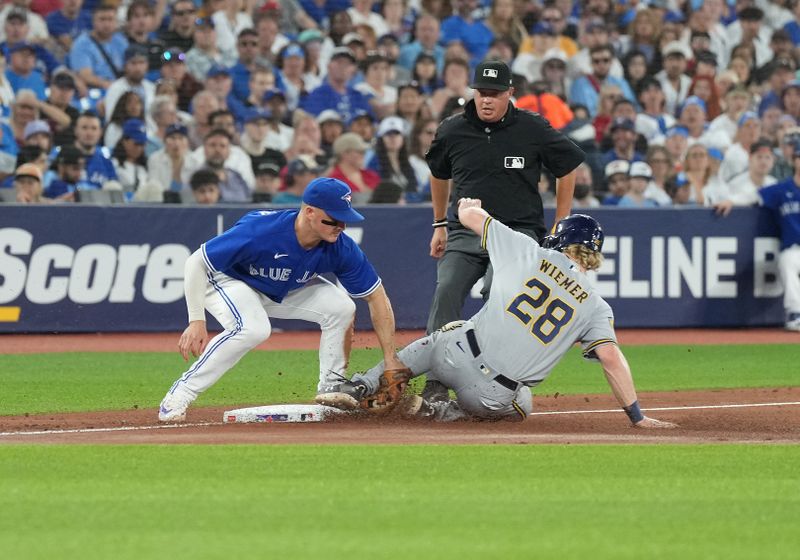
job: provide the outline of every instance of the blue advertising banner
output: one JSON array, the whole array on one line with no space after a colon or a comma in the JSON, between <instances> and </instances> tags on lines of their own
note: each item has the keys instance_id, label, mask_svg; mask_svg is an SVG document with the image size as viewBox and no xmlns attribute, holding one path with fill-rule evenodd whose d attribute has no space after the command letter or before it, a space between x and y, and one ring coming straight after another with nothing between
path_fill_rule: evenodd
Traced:
<instances>
[{"instance_id":1,"label":"blue advertising banner","mask_svg":"<svg viewBox=\"0 0 800 560\"><path fill-rule=\"evenodd\" d=\"M184 261L201 243L231 226L252 207L240 207L64 206L0 206L0 332L57 332L166 331L183 330L186 321L182 281ZM603 224L606 234L605 263L595 278L596 287L614 308L618 327L763 326L783 323L782 289L777 272L778 233L768 214L757 209L738 209L724 219L705 209L667 209L645 210L600 209L589 211ZM366 222L346 230L362 247L382 277L393 304L398 328L424 328L436 281L436 262L428 256L431 227L430 207L363 207ZM465 306L464 317L473 314L481 305L479 282ZM371 328L366 304L358 303L357 328ZM299 322L275 322L278 328L316 328Z\"/></svg>"}]
</instances>

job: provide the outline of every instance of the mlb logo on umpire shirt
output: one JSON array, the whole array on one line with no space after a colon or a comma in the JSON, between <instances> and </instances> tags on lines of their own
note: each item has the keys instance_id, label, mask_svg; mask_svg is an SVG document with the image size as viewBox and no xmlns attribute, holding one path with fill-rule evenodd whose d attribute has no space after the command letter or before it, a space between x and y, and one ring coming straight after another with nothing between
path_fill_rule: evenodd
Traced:
<instances>
[{"instance_id":1,"label":"mlb logo on umpire shirt","mask_svg":"<svg viewBox=\"0 0 800 560\"><path fill-rule=\"evenodd\" d=\"M511 169L523 169L525 165L525 158L517 156L506 156L504 162L504 167Z\"/></svg>"},{"instance_id":2,"label":"mlb logo on umpire shirt","mask_svg":"<svg viewBox=\"0 0 800 560\"><path fill-rule=\"evenodd\" d=\"M484 77L497 78L498 76L498 72L496 69L486 68L488 69L484 69L483 74Z\"/></svg>"}]
</instances>

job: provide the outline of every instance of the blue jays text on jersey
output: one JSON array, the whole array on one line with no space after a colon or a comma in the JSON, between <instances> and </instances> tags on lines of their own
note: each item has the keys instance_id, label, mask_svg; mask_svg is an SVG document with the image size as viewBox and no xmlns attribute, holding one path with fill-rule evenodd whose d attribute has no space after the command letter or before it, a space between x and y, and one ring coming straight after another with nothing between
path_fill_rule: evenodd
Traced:
<instances>
[{"instance_id":1,"label":"blue jays text on jersey","mask_svg":"<svg viewBox=\"0 0 800 560\"><path fill-rule=\"evenodd\" d=\"M243 282L278 303L291 291L302 287L319 274L333 273L352 297L362 297L370 294L382 283L373 267L356 243L342 233L334 243L321 242L311 249L304 249L298 242L294 227L298 214L297 210L280 211L256 211L248 213L227 231L203 244L202 251L206 266L213 272L221 272Z\"/></svg>"},{"instance_id":2,"label":"blue jays text on jersey","mask_svg":"<svg viewBox=\"0 0 800 560\"><path fill-rule=\"evenodd\" d=\"M103 184L110 180L117 180L117 176L116 171L110 157L111 154L107 147L97 147L92 155L86 158L86 180L97 188L102 188Z\"/></svg>"}]
</instances>

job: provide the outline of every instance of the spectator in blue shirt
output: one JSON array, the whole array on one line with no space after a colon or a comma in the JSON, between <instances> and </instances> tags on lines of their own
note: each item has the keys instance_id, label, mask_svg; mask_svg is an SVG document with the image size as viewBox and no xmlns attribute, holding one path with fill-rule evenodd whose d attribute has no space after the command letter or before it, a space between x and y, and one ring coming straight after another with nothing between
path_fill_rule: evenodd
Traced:
<instances>
[{"instance_id":1,"label":"spectator in blue shirt","mask_svg":"<svg viewBox=\"0 0 800 560\"><path fill-rule=\"evenodd\" d=\"M478 0L453 0L453 6L456 13L442 22L441 29L441 42L444 46L455 40L460 41L469 53L472 67L484 58L494 37L493 33L484 22L473 18L473 13L478 5Z\"/></svg>"},{"instance_id":2,"label":"spectator in blue shirt","mask_svg":"<svg viewBox=\"0 0 800 560\"><path fill-rule=\"evenodd\" d=\"M9 48L14 45L28 41L30 29L26 12L18 10L11 10L8 15L3 26L6 40L0 44L0 49L7 60L10 57ZM30 43L36 55L36 67L45 77L53 74L60 65L60 62L46 49L40 45L36 44Z\"/></svg>"},{"instance_id":3,"label":"spectator in blue shirt","mask_svg":"<svg viewBox=\"0 0 800 560\"><path fill-rule=\"evenodd\" d=\"M95 10L92 17L92 30L81 34L74 42L68 58L68 65L73 70L84 80L89 87L99 88L104 90L108 88L112 82L120 76L124 63L124 53L129 43L119 31L116 16L116 8L109 5L99 5Z\"/></svg>"},{"instance_id":4,"label":"spectator in blue shirt","mask_svg":"<svg viewBox=\"0 0 800 560\"><path fill-rule=\"evenodd\" d=\"M577 78L572 85L569 98L572 104L577 104L586 106L592 118L596 117L600 88L606 84L613 85L619 87L624 97L635 104L636 100L628 83L624 80L610 75L611 64L614 59L614 53L611 45L598 45L590 49L591 73Z\"/></svg>"},{"instance_id":5,"label":"spectator in blue shirt","mask_svg":"<svg viewBox=\"0 0 800 560\"><path fill-rule=\"evenodd\" d=\"M618 117L613 120L609 127L609 131L612 141L612 148L604 153L602 164L607 164L619 160L627 161L629 163L644 161L644 156L635 150L636 136L634 121L625 117Z\"/></svg>"},{"instance_id":6,"label":"spectator in blue shirt","mask_svg":"<svg viewBox=\"0 0 800 560\"><path fill-rule=\"evenodd\" d=\"M117 180L116 170L110 158L111 152L106 148L99 145L102 134L101 122L99 116L93 112L85 112L79 116L75 127L76 145L83 153L86 159L85 174L85 179L92 188L101 189L108 181Z\"/></svg>"},{"instance_id":7,"label":"spectator in blue shirt","mask_svg":"<svg viewBox=\"0 0 800 560\"><path fill-rule=\"evenodd\" d=\"M249 81L251 73L255 66L258 53L258 36L254 28L248 28L241 31L237 39L238 61L230 68L229 73L233 83L232 90L237 99L244 103L250 95Z\"/></svg>"},{"instance_id":8,"label":"spectator in blue shirt","mask_svg":"<svg viewBox=\"0 0 800 560\"><path fill-rule=\"evenodd\" d=\"M35 92L38 100L45 100L45 81L41 73L35 68L36 64L35 50L31 44L24 43L18 43L9 48L9 65L5 72L6 77L11 87L15 94L22 89L29 89Z\"/></svg>"},{"instance_id":9,"label":"spectator in blue shirt","mask_svg":"<svg viewBox=\"0 0 800 560\"><path fill-rule=\"evenodd\" d=\"M317 0L300 0L300 6L316 23L322 29L327 29L329 26L329 18L333 12L347 10L351 5L350 0L325 0L322 4Z\"/></svg>"},{"instance_id":10,"label":"spectator in blue shirt","mask_svg":"<svg viewBox=\"0 0 800 560\"><path fill-rule=\"evenodd\" d=\"M352 52L346 47L339 47L334 49L328 66L328 72L325 82L300 101L300 108L315 116L327 109L336 110L345 122L349 122L358 110L364 110L372 115L372 110L368 102L368 97L348 85L356 71L356 62Z\"/></svg>"},{"instance_id":11,"label":"spectator in blue shirt","mask_svg":"<svg viewBox=\"0 0 800 560\"><path fill-rule=\"evenodd\" d=\"M49 34L53 37L66 54L71 50L74 41L82 32L91 30L92 24L91 13L81 10L83 4L83 0L62 0L62 6L60 10L53 11L44 18L46 22Z\"/></svg>"},{"instance_id":12,"label":"spectator in blue shirt","mask_svg":"<svg viewBox=\"0 0 800 560\"><path fill-rule=\"evenodd\" d=\"M397 64L408 70L409 72L413 71L415 61L422 52L433 56L436 62L438 75L443 71L445 48L438 44L440 36L440 24L438 19L429 14L421 14L417 19L415 23L415 36L416 40L401 47Z\"/></svg>"},{"instance_id":13,"label":"spectator in blue shirt","mask_svg":"<svg viewBox=\"0 0 800 560\"><path fill-rule=\"evenodd\" d=\"M783 28L789 35L790 38L795 47L800 46L800 1L794 0L792 7L794 18L786 24Z\"/></svg>"},{"instance_id":14,"label":"spectator in blue shirt","mask_svg":"<svg viewBox=\"0 0 800 560\"><path fill-rule=\"evenodd\" d=\"M74 201L75 197L74 192L83 186L81 183L83 173L86 163L86 157L80 149L72 145L64 145L59 151L55 162L56 164L57 176L45 190L44 195L48 198L66 201Z\"/></svg>"}]
</instances>

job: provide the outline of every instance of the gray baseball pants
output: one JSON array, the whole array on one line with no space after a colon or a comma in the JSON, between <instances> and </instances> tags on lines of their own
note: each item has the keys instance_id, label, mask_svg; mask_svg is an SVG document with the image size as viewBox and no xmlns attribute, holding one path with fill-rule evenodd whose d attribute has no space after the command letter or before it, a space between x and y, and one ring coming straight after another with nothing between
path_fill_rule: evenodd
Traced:
<instances>
[{"instance_id":1,"label":"gray baseball pants","mask_svg":"<svg viewBox=\"0 0 800 560\"><path fill-rule=\"evenodd\" d=\"M415 377L424 374L430 379L437 380L456 393L455 409L459 408L469 416L487 419L513 418L523 420L532 412L532 397L529 387L516 382L495 369L483 359L474 336L474 326L470 321L452 323L430 334L411 343L398 353L399 359L411 369ZM378 389L380 378L384 371L384 363L383 361L363 374L353 375L353 381L361 380L367 385L370 395ZM455 415L447 415L453 420Z\"/></svg>"}]
</instances>

